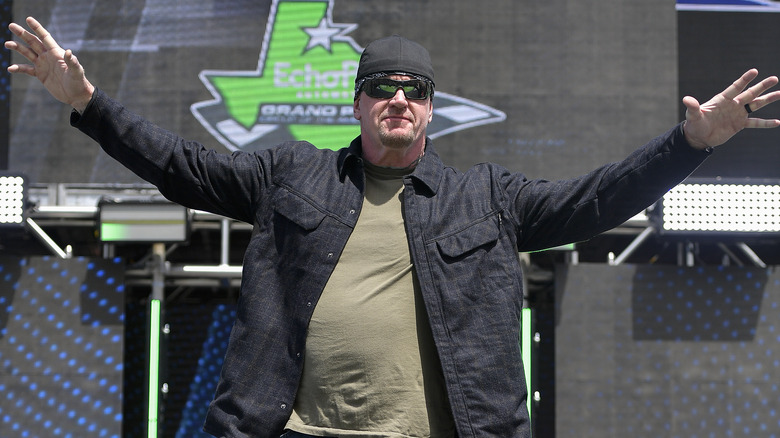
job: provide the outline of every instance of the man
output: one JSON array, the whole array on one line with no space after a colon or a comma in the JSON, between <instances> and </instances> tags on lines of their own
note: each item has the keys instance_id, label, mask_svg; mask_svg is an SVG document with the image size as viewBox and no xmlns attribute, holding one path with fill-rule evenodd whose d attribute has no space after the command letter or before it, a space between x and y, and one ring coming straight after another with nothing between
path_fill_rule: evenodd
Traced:
<instances>
[{"instance_id":1,"label":"man","mask_svg":"<svg viewBox=\"0 0 780 438\"><path fill-rule=\"evenodd\" d=\"M36 76L57 99L75 108L71 123L99 142L103 149L176 202L249 222L255 228L245 256L240 302L220 380L204 429L219 437L335 436L376 437L528 437L530 429L518 335L522 295L518 253L586 239L624 222L692 172L719 145L745 127L780 127L780 121L749 118L747 114L779 99L780 92L762 94L779 81L774 76L746 89L758 72L752 69L704 105L686 96L687 120L618 163L602 167L582 177L560 182L532 181L492 164L479 165L463 173L442 164L425 132L433 114L434 72L426 49L397 35L370 43L362 54L356 77L354 115L360 122L360 136L339 152L320 150L305 142L293 142L255 153L218 154L163 130L130 113L90 84L73 53L63 50L36 20L27 18L34 35L13 23L9 28L26 43L6 42L5 46L30 60L33 65L11 65L8 71Z\"/></svg>"}]
</instances>

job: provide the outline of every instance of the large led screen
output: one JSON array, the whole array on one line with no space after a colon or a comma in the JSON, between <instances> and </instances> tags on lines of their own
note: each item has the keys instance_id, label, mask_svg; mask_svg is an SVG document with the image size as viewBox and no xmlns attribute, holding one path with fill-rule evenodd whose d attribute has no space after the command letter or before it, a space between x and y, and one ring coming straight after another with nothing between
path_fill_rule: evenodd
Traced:
<instances>
[{"instance_id":1,"label":"large led screen","mask_svg":"<svg viewBox=\"0 0 780 438\"><path fill-rule=\"evenodd\" d=\"M446 162L462 169L478 162L493 161L532 177L555 179L582 174L603 163L617 160L678 123L675 9L668 1L570 0L539 2L500 0L488 4L445 0L381 2L354 0L189 0L128 0L120 3L91 0L27 0L13 4L16 21L30 15L37 17L64 47L74 50L94 84L135 111L166 128L222 152L266 148L286 139L306 139L321 147L334 148L345 146L359 131L351 113L352 79L361 48L376 38L399 33L428 47L436 69L435 118L428 132ZM70 109L54 101L35 80L14 75L12 89L9 167L27 173L32 182L105 183L134 183L140 180L105 156L93 142L69 126ZM732 75L723 73L714 80L729 83Z\"/></svg>"}]
</instances>

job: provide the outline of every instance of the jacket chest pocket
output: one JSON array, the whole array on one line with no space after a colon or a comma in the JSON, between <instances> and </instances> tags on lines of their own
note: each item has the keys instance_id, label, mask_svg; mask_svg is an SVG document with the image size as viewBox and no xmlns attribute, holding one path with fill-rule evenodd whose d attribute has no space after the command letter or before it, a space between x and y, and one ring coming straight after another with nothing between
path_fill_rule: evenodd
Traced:
<instances>
[{"instance_id":1,"label":"jacket chest pocket","mask_svg":"<svg viewBox=\"0 0 780 438\"><path fill-rule=\"evenodd\" d=\"M502 236L501 221L498 213L472 224L456 232L435 240L438 257L433 273L443 304L445 312L457 312L467 306L473 311L472 316L464 316L465 319L475 317L482 311L489 312L494 320L516 321L517 303L514 299L520 291L520 279L518 257L513 246L507 236ZM484 322L472 321L467 324L480 324Z\"/></svg>"},{"instance_id":2,"label":"jacket chest pocket","mask_svg":"<svg viewBox=\"0 0 780 438\"><path fill-rule=\"evenodd\" d=\"M470 225L463 229L447 236L436 240L437 247L444 259L455 260L464 258L483 249L488 250L496 245L500 232L498 215L495 215Z\"/></svg>"},{"instance_id":3,"label":"jacket chest pocket","mask_svg":"<svg viewBox=\"0 0 780 438\"><path fill-rule=\"evenodd\" d=\"M275 219L277 226L291 225L308 232L312 231L319 227L327 215L322 211L303 198L285 189L280 189L275 197L273 207L277 217Z\"/></svg>"}]
</instances>

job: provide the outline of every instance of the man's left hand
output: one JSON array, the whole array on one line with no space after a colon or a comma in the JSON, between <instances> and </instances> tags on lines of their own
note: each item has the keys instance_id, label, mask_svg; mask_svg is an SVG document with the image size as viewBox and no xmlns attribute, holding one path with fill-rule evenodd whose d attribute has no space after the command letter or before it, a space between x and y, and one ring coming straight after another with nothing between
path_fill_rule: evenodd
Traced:
<instances>
[{"instance_id":1,"label":"man's left hand","mask_svg":"<svg viewBox=\"0 0 780 438\"><path fill-rule=\"evenodd\" d=\"M694 97L686 96L683 100L683 104L687 107L684 128L685 136L691 146L700 149L717 146L724 143L734 135L745 128L774 128L780 126L780 120L749 117L750 112L754 112L767 105L780 99L780 91L762 94L779 82L777 76L771 76L746 89L749 84L757 77L758 73L757 69L751 69L745 73L730 86L720 93L701 105Z\"/></svg>"}]
</instances>

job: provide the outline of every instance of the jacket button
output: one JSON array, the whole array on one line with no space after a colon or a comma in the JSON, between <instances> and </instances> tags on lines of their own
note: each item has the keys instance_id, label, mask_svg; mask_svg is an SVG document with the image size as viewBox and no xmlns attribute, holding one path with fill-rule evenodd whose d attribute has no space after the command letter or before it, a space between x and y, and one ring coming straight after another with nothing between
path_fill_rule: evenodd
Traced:
<instances>
[{"instance_id":1,"label":"jacket button","mask_svg":"<svg viewBox=\"0 0 780 438\"><path fill-rule=\"evenodd\" d=\"M352 209L348 212L352 215L354 215L356 212L356 210L354 209Z\"/></svg>"},{"instance_id":2,"label":"jacket button","mask_svg":"<svg viewBox=\"0 0 780 438\"><path fill-rule=\"evenodd\" d=\"M287 404L286 403L282 403L280 406L281 409L285 409L287 408Z\"/></svg>"}]
</instances>

